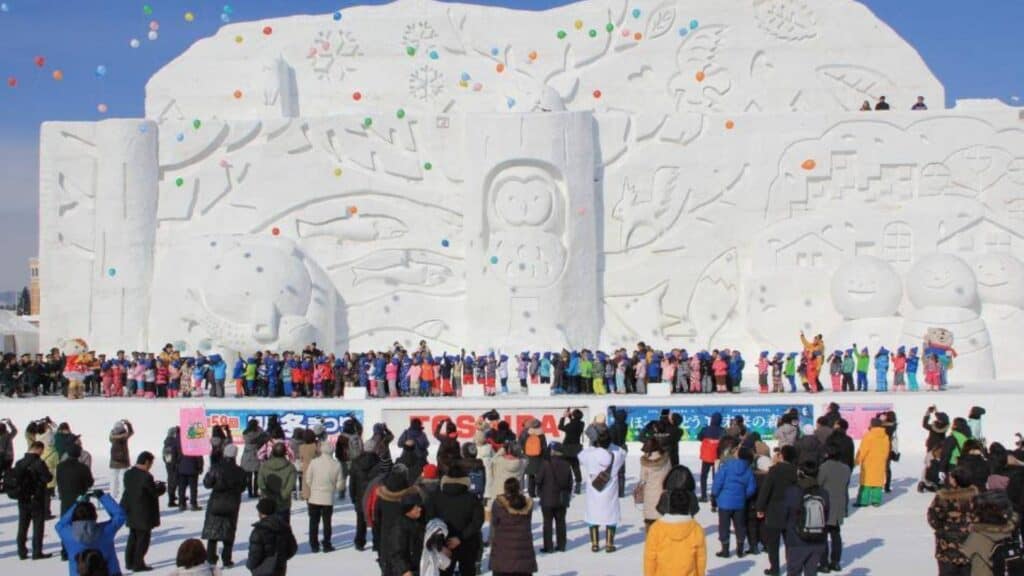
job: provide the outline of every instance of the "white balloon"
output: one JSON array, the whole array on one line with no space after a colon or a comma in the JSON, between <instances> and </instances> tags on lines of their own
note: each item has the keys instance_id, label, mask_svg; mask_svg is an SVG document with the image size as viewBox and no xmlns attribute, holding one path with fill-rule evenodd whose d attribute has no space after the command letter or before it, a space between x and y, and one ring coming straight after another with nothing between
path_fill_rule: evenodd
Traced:
<instances>
[{"instance_id":1,"label":"white balloon","mask_svg":"<svg viewBox=\"0 0 1024 576\"><path fill-rule=\"evenodd\" d=\"M148 38L149 40L154 41L158 39L159 35L157 31L153 30L152 30L148 32Z\"/></svg>"},{"instance_id":2,"label":"white balloon","mask_svg":"<svg viewBox=\"0 0 1024 576\"><path fill-rule=\"evenodd\" d=\"M131 48L139 48L140 44L139 40L135 38L131 39L129 44Z\"/></svg>"}]
</instances>

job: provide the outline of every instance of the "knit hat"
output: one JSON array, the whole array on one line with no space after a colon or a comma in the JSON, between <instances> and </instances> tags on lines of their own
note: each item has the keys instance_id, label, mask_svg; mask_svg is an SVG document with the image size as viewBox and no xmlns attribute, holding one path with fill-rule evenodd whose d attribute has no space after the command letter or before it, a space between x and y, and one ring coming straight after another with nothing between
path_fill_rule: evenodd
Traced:
<instances>
[{"instance_id":1,"label":"knit hat","mask_svg":"<svg viewBox=\"0 0 1024 576\"><path fill-rule=\"evenodd\" d=\"M424 465L421 472L421 476L423 479L434 480L438 479L438 470L436 466L428 463L429 464Z\"/></svg>"},{"instance_id":2,"label":"knit hat","mask_svg":"<svg viewBox=\"0 0 1024 576\"><path fill-rule=\"evenodd\" d=\"M277 510L277 506L273 500L266 498L259 500L257 506L257 510L259 514L265 516L269 516L275 514Z\"/></svg>"},{"instance_id":3,"label":"knit hat","mask_svg":"<svg viewBox=\"0 0 1024 576\"><path fill-rule=\"evenodd\" d=\"M384 479L384 487L389 491L393 493L399 492L408 488L409 486L408 476L403 467L396 466L388 476Z\"/></svg>"},{"instance_id":4,"label":"knit hat","mask_svg":"<svg viewBox=\"0 0 1024 576\"><path fill-rule=\"evenodd\" d=\"M223 450L223 455L225 458L232 459L236 458L238 453L238 448L233 444L228 444Z\"/></svg>"},{"instance_id":5,"label":"knit hat","mask_svg":"<svg viewBox=\"0 0 1024 576\"><path fill-rule=\"evenodd\" d=\"M422 505L422 499L418 492L413 492L402 497L401 502L401 507L403 514L409 512L414 508Z\"/></svg>"}]
</instances>

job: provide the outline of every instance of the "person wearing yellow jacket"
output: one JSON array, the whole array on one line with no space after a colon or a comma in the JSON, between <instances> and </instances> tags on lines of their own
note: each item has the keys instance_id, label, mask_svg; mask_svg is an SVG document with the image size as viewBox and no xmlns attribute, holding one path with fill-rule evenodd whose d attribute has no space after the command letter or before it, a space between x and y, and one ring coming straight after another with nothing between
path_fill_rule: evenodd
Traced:
<instances>
[{"instance_id":1,"label":"person wearing yellow jacket","mask_svg":"<svg viewBox=\"0 0 1024 576\"><path fill-rule=\"evenodd\" d=\"M861 486L856 506L880 506L882 502L883 489L886 477L886 467L890 454L890 440L880 419L874 418L871 422L870 430L863 438L859 449L857 453L856 462L861 468L860 472Z\"/></svg>"},{"instance_id":2,"label":"person wearing yellow jacket","mask_svg":"<svg viewBox=\"0 0 1024 576\"><path fill-rule=\"evenodd\" d=\"M682 490L667 490L663 497L667 509L665 514L651 525L647 533L644 551L644 576L705 576L707 559L706 540L703 528L692 516L693 510L690 499L695 497L692 493Z\"/></svg>"}]
</instances>

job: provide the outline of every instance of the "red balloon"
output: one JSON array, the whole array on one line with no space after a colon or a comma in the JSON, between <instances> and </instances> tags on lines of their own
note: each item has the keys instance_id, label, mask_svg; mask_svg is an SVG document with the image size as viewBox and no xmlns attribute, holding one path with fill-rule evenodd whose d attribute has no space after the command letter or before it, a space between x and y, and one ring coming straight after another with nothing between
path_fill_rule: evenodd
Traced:
<instances>
[{"instance_id":1,"label":"red balloon","mask_svg":"<svg viewBox=\"0 0 1024 576\"><path fill-rule=\"evenodd\" d=\"M264 35L268 36L272 34L273 30L271 26L265 26L262 31Z\"/></svg>"},{"instance_id":2,"label":"red balloon","mask_svg":"<svg viewBox=\"0 0 1024 576\"><path fill-rule=\"evenodd\" d=\"M15 88L17 85L17 79L14 77L9 77L7 80L7 85L11 88Z\"/></svg>"},{"instance_id":3,"label":"red balloon","mask_svg":"<svg viewBox=\"0 0 1024 576\"><path fill-rule=\"evenodd\" d=\"M35 65L40 68L44 67L46 61L44 57L42 56L35 56L34 61Z\"/></svg>"}]
</instances>

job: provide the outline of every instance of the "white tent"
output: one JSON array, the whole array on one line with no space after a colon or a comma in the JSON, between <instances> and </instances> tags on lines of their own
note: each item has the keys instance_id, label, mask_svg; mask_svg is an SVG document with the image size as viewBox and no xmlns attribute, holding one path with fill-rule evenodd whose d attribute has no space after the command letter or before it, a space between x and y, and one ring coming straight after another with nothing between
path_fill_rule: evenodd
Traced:
<instances>
[{"instance_id":1,"label":"white tent","mask_svg":"<svg viewBox=\"0 0 1024 576\"><path fill-rule=\"evenodd\" d=\"M30 353L34 354L38 352L39 346L39 332L38 328L23 318L8 310L0 310L0 350L4 353L12 353L19 354Z\"/></svg>"}]
</instances>

